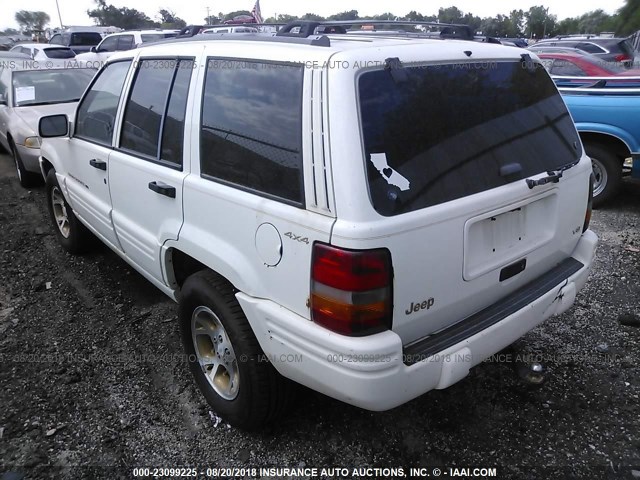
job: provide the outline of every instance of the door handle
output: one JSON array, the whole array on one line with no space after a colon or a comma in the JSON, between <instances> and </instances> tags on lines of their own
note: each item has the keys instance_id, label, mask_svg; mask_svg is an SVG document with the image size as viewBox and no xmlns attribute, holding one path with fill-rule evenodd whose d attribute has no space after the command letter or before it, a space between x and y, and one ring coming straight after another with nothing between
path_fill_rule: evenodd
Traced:
<instances>
[{"instance_id":1,"label":"door handle","mask_svg":"<svg viewBox=\"0 0 640 480\"><path fill-rule=\"evenodd\" d=\"M159 194L166 196L170 198L176 198L176 188L162 182L154 181L148 184L148 188L153 191Z\"/></svg>"},{"instance_id":2,"label":"door handle","mask_svg":"<svg viewBox=\"0 0 640 480\"><path fill-rule=\"evenodd\" d=\"M107 170L107 166L106 162L99 160L95 159L91 159L89 162L92 167L105 171Z\"/></svg>"}]
</instances>

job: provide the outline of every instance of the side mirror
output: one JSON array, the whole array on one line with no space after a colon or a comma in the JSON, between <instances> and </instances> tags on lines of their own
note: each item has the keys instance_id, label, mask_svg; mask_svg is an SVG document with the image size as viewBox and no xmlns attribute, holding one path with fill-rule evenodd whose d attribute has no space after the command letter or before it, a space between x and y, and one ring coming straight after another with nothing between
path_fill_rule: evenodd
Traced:
<instances>
[{"instance_id":1,"label":"side mirror","mask_svg":"<svg viewBox=\"0 0 640 480\"><path fill-rule=\"evenodd\" d=\"M96 46L92 46L90 49L90 52L93 53L97 53L97 48Z\"/></svg>"},{"instance_id":2,"label":"side mirror","mask_svg":"<svg viewBox=\"0 0 640 480\"><path fill-rule=\"evenodd\" d=\"M39 121L39 136L43 138L62 137L67 136L69 132L69 121L67 115L63 114L59 114L42 117Z\"/></svg>"}]
</instances>

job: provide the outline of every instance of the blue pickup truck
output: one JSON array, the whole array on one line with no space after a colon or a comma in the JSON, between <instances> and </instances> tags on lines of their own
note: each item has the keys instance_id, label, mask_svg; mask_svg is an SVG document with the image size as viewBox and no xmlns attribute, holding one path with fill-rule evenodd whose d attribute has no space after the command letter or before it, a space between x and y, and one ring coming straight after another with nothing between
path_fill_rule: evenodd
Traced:
<instances>
[{"instance_id":1,"label":"blue pickup truck","mask_svg":"<svg viewBox=\"0 0 640 480\"><path fill-rule=\"evenodd\" d=\"M621 187L623 175L629 175L640 180L640 78L628 77L623 80L607 78L557 77L555 80L569 109L581 138L586 152L592 158L594 175L594 206L599 206L616 195Z\"/></svg>"}]
</instances>

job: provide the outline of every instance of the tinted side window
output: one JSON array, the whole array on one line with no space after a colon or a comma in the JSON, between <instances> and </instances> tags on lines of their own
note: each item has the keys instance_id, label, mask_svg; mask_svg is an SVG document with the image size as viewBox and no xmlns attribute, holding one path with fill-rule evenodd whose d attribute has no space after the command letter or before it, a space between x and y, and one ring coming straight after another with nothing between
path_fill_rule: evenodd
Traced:
<instances>
[{"instance_id":1,"label":"tinted side window","mask_svg":"<svg viewBox=\"0 0 640 480\"><path fill-rule=\"evenodd\" d=\"M131 62L125 61L110 64L101 72L90 89L82 100L77 113L75 135L79 137L108 145L111 143L116 113L123 85Z\"/></svg>"},{"instance_id":2,"label":"tinted side window","mask_svg":"<svg viewBox=\"0 0 640 480\"><path fill-rule=\"evenodd\" d=\"M133 48L134 46L134 39L133 35L123 35L118 38L117 50L122 51L129 50Z\"/></svg>"},{"instance_id":3,"label":"tinted side window","mask_svg":"<svg viewBox=\"0 0 640 480\"><path fill-rule=\"evenodd\" d=\"M118 37L110 37L108 38L107 38L101 43L99 47L100 51L107 51L111 52L116 51L117 41L118 41Z\"/></svg>"},{"instance_id":4,"label":"tinted side window","mask_svg":"<svg viewBox=\"0 0 640 480\"><path fill-rule=\"evenodd\" d=\"M589 53L596 54L600 54L604 53L604 49L592 43L579 43L576 47L579 49Z\"/></svg>"},{"instance_id":5,"label":"tinted side window","mask_svg":"<svg viewBox=\"0 0 640 480\"><path fill-rule=\"evenodd\" d=\"M194 62L184 60L180 62L175 78L169 101L165 119L161 147L161 159L175 164L182 165L184 137L185 115L190 81Z\"/></svg>"},{"instance_id":6,"label":"tinted side window","mask_svg":"<svg viewBox=\"0 0 640 480\"><path fill-rule=\"evenodd\" d=\"M62 36L59 34L55 34L57 35L52 36L50 40L50 43L55 44L62 44Z\"/></svg>"},{"instance_id":7,"label":"tinted side window","mask_svg":"<svg viewBox=\"0 0 640 480\"><path fill-rule=\"evenodd\" d=\"M82 46L86 45L93 46L98 45L102 41L102 37L99 33L87 32L82 32L80 33L73 33L71 39L71 45L82 45Z\"/></svg>"},{"instance_id":8,"label":"tinted side window","mask_svg":"<svg viewBox=\"0 0 640 480\"><path fill-rule=\"evenodd\" d=\"M132 91L125 110L120 147L152 157L157 159L159 136L162 117L164 113L168 94L175 70L176 61L168 61L144 60L140 62Z\"/></svg>"},{"instance_id":9,"label":"tinted side window","mask_svg":"<svg viewBox=\"0 0 640 480\"><path fill-rule=\"evenodd\" d=\"M297 203L303 203L301 134L303 67L292 65L209 59L208 63L204 91L200 147L202 174L239 186Z\"/></svg>"},{"instance_id":10,"label":"tinted side window","mask_svg":"<svg viewBox=\"0 0 640 480\"><path fill-rule=\"evenodd\" d=\"M586 72L585 72L579 67L573 63L569 61L565 60L556 59L553 63L550 73L554 75L565 76L586 76Z\"/></svg>"},{"instance_id":11,"label":"tinted side window","mask_svg":"<svg viewBox=\"0 0 640 480\"><path fill-rule=\"evenodd\" d=\"M160 159L181 166L184 138L184 124L188 89L193 68L193 60L161 60L151 59L141 61L125 111L121 137L120 147L140 154L156 160Z\"/></svg>"}]
</instances>

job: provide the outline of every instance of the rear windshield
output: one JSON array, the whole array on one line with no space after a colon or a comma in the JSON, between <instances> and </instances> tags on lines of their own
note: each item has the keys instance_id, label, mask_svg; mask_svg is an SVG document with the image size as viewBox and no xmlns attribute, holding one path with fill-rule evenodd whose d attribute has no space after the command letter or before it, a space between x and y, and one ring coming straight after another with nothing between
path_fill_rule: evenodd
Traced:
<instances>
[{"instance_id":1,"label":"rear windshield","mask_svg":"<svg viewBox=\"0 0 640 480\"><path fill-rule=\"evenodd\" d=\"M83 32L81 33L73 33L71 39L71 45L78 46L93 46L97 45L102 41L102 37L99 33L95 32Z\"/></svg>"},{"instance_id":2,"label":"rear windshield","mask_svg":"<svg viewBox=\"0 0 640 480\"><path fill-rule=\"evenodd\" d=\"M578 136L564 103L543 67L536 63L526 68L522 62L493 62L406 67L399 74L393 75L387 70L368 71L359 77L359 97L368 182L373 206L381 215L395 215L435 205L497 187L575 162L581 154Z\"/></svg>"},{"instance_id":3,"label":"rear windshield","mask_svg":"<svg viewBox=\"0 0 640 480\"><path fill-rule=\"evenodd\" d=\"M68 48L49 48L43 50L45 54L48 58L59 59L75 58L75 52Z\"/></svg>"}]
</instances>

